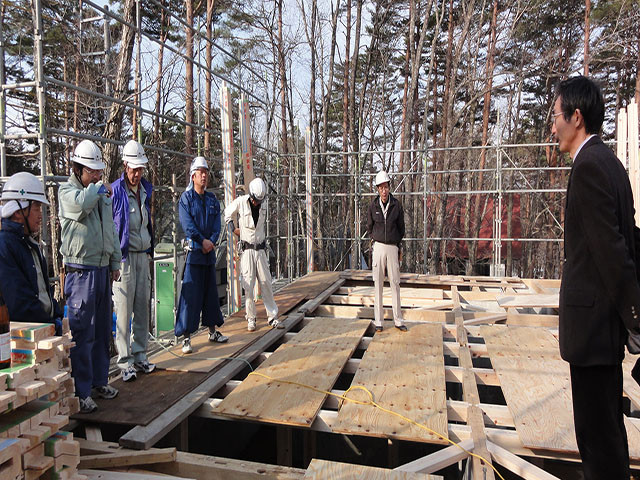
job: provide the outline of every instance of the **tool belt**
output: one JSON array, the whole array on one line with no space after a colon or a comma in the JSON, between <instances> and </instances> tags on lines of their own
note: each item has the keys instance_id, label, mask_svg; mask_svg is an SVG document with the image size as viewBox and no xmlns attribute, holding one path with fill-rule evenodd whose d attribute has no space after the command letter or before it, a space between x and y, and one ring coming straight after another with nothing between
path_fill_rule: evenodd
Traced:
<instances>
[{"instance_id":1,"label":"tool belt","mask_svg":"<svg viewBox=\"0 0 640 480\"><path fill-rule=\"evenodd\" d=\"M241 248L243 251L246 250L264 250L266 246L266 242L264 241L258 244L253 244L245 241L241 241L240 244L241 244Z\"/></svg>"}]
</instances>

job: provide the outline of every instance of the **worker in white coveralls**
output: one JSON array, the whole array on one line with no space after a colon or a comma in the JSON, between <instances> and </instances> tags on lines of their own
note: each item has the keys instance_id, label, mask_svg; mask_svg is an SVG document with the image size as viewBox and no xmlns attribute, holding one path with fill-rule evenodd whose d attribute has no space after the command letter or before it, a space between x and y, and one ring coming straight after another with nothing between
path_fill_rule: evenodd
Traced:
<instances>
[{"instance_id":1,"label":"worker in white coveralls","mask_svg":"<svg viewBox=\"0 0 640 480\"><path fill-rule=\"evenodd\" d=\"M234 233L240 237L241 267L242 282L246 298L246 317L248 324L248 331L256 331L256 309L255 302L257 293L255 288L256 278L258 280L262 297L267 313L269 325L274 328L284 328L283 324L277 320L278 308L274 300L271 284L272 280L267 259L265 236L265 226L267 206L266 195L267 191L265 182L260 178L256 178L249 183L249 194L238 197L225 208L225 224L231 223L231 227ZM233 218L237 213L238 219L238 228L233 223Z\"/></svg>"},{"instance_id":2,"label":"worker in white coveralls","mask_svg":"<svg viewBox=\"0 0 640 480\"><path fill-rule=\"evenodd\" d=\"M118 353L118 366L121 370L123 382L135 381L138 373L150 373L155 369L155 365L148 362L147 355L149 332L149 308L151 292L151 282L149 262L153 251L153 236L151 220L151 205L152 185L143 176L148 160L141 144L131 139L124 147L122 157L125 172L112 185L113 192L112 205L114 221L119 238L122 258L120 279L113 283L113 297L117 319L116 346Z\"/></svg>"},{"instance_id":3,"label":"worker in white coveralls","mask_svg":"<svg viewBox=\"0 0 640 480\"><path fill-rule=\"evenodd\" d=\"M384 329L382 322L384 317L383 300L383 290L386 268L389 279L392 301L392 307L395 327L401 331L407 331L401 310L400 295L400 275L399 264L401 252L400 245L405 233L404 214L402 205L390 192L390 185L391 181L386 171L380 171L375 178L375 183L378 195L372 202L368 210L367 227L370 237L373 241L373 258L372 263L375 295L374 316L375 331L380 332Z\"/></svg>"}]
</instances>

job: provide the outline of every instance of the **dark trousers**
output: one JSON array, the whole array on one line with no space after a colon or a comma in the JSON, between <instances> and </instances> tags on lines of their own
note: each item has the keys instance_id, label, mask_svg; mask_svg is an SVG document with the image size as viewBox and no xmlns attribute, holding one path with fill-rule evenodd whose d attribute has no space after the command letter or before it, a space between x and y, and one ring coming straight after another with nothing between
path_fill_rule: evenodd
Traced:
<instances>
[{"instance_id":1,"label":"dark trousers","mask_svg":"<svg viewBox=\"0 0 640 480\"><path fill-rule=\"evenodd\" d=\"M622 400L623 386L622 368L620 364L613 366L592 366L588 367L570 366L574 415L576 437L582 461L585 480L626 480L630 478L628 445L626 431L624 424Z\"/></svg>"},{"instance_id":2,"label":"dark trousers","mask_svg":"<svg viewBox=\"0 0 640 480\"><path fill-rule=\"evenodd\" d=\"M184 335L189 336L197 330L202 316L202 325L209 327L221 326L224 322L220 307L217 289L215 265L203 265L186 263L175 326L175 335L179 337Z\"/></svg>"},{"instance_id":3,"label":"dark trousers","mask_svg":"<svg viewBox=\"0 0 640 480\"><path fill-rule=\"evenodd\" d=\"M110 357L110 345L112 316L110 270L108 266L90 270L86 270L70 273L66 277L64 287L72 339L75 344L70 351L72 373L75 383L76 395L83 398L91 395L91 388L107 385Z\"/></svg>"}]
</instances>

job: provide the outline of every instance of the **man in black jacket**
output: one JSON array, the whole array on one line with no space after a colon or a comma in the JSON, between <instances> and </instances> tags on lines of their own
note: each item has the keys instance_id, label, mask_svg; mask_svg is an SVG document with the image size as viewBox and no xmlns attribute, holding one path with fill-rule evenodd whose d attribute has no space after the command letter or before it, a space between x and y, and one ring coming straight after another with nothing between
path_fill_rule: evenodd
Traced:
<instances>
[{"instance_id":1,"label":"man in black jacket","mask_svg":"<svg viewBox=\"0 0 640 480\"><path fill-rule=\"evenodd\" d=\"M386 266L391 289L392 305L395 327L402 331L407 331L402 314L400 300L400 274L399 270L400 244L405 233L404 216L402 204L390 194L390 179L386 171L381 171L376 175L375 182L379 196L373 200L368 210L367 227L370 234L370 238L374 241L372 266L375 291L374 321L376 332L383 331L382 321L384 317L383 302L383 288Z\"/></svg>"},{"instance_id":2,"label":"man in black jacket","mask_svg":"<svg viewBox=\"0 0 640 480\"><path fill-rule=\"evenodd\" d=\"M599 479L629 479L629 457L626 432L623 419L622 393L623 379L621 364L627 339L627 329L637 332L639 328L640 294L636 264L635 231L633 197L628 176L623 165L597 135L604 120L604 101L598 85L586 77L574 77L560 83L554 107L552 133L559 143L560 150L571 155L573 162L567 190L565 221L565 259L560 294L560 312L559 335L561 357L570 363L575 430L586 480Z\"/></svg>"}]
</instances>

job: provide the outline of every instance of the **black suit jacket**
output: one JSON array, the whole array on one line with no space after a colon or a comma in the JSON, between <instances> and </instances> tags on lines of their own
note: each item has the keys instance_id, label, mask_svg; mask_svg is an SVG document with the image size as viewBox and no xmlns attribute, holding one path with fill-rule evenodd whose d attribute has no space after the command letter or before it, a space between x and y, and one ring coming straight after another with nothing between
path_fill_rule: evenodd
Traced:
<instances>
[{"instance_id":1,"label":"black suit jacket","mask_svg":"<svg viewBox=\"0 0 640 480\"><path fill-rule=\"evenodd\" d=\"M611 150L597 136L591 138L579 152L572 167L567 190L565 221L565 261L560 292L560 309L559 336L561 357L570 363L578 366L611 365L619 364L623 360L628 328L638 332L640 311L640 289L636 264L636 243L640 237L634 222L633 196L628 176L624 167Z\"/></svg>"}]
</instances>

